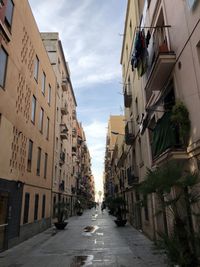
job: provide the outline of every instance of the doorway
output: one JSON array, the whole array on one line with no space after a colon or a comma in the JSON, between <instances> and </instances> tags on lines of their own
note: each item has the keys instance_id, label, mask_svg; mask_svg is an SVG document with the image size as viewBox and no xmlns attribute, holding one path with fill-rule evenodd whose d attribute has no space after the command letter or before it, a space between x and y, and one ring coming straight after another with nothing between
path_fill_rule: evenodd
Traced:
<instances>
[{"instance_id":1,"label":"doorway","mask_svg":"<svg viewBox=\"0 0 200 267\"><path fill-rule=\"evenodd\" d=\"M7 218L8 210L8 193L6 192L0 192L0 251L4 250L6 247L6 237L8 222Z\"/></svg>"}]
</instances>

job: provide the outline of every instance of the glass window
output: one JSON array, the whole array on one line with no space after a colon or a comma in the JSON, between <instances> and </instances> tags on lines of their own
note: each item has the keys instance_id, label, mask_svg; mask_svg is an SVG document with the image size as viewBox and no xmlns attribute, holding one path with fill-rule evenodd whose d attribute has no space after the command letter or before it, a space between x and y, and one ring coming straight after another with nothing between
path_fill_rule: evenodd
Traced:
<instances>
[{"instance_id":1,"label":"glass window","mask_svg":"<svg viewBox=\"0 0 200 267\"><path fill-rule=\"evenodd\" d=\"M46 128L47 126L46 131L46 138L48 141L49 137L49 118L47 116L47 124Z\"/></svg>"},{"instance_id":2,"label":"glass window","mask_svg":"<svg viewBox=\"0 0 200 267\"><path fill-rule=\"evenodd\" d=\"M27 170L27 171L31 171L32 157L33 143L30 139L29 141L28 154Z\"/></svg>"},{"instance_id":3,"label":"glass window","mask_svg":"<svg viewBox=\"0 0 200 267\"><path fill-rule=\"evenodd\" d=\"M30 194L28 193L25 194L24 209L23 224L28 223L29 208Z\"/></svg>"},{"instance_id":4,"label":"glass window","mask_svg":"<svg viewBox=\"0 0 200 267\"><path fill-rule=\"evenodd\" d=\"M39 60L37 56L36 55L35 62L34 73L34 77L37 82L38 80L39 66Z\"/></svg>"},{"instance_id":5,"label":"glass window","mask_svg":"<svg viewBox=\"0 0 200 267\"><path fill-rule=\"evenodd\" d=\"M40 170L41 156L41 148L38 147L37 161L37 173L38 177L40 174Z\"/></svg>"},{"instance_id":6,"label":"glass window","mask_svg":"<svg viewBox=\"0 0 200 267\"><path fill-rule=\"evenodd\" d=\"M35 119L36 105L36 99L34 95L32 98L32 109L31 120L34 124L35 123Z\"/></svg>"},{"instance_id":7,"label":"glass window","mask_svg":"<svg viewBox=\"0 0 200 267\"><path fill-rule=\"evenodd\" d=\"M44 111L41 107L40 113L39 124L39 129L41 132L42 134L43 130L43 119L44 115Z\"/></svg>"},{"instance_id":8,"label":"glass window","mask_svg":"<svg viewBox=\"0 0 200 267\"><path fill-rule=\"evenodd\" d=\"M34 220L37 220L38 218L38 208L39 200L39 196L37 193L35 196L35 200L34 213Z\"/></svg>"},{"instance_id":9,"label":"glass window","mask_svg":"<svg viewBox=\"0 0 200 267\"><path fill-rule=\"evenodd\" d=\"M42 218L46 217L45 216L45 209L46 201L46 197L47 196L43 195L42 204Z\"/></svg>"},{"instance_id":10,"label":"glass window","mask_svg":"<svg viewBox=\"0 0 200 267\"><path fill-rule=\"evenodd\" d=\"M47 165L48 159L48 155L49 154L45 153L45 157L44 166L44 178L46 178L47 172Z\"/></svg>"},{"instance_id":11,"label":"glass window","mask_svg":"<svg viewBox=\"0 0 200 267\"><path fill-rule=\"evenodd\" d=\"M12 20L13 14L14 5L12 0L8 0L6 8L5 19L5 21L8 27L10 28L12 24Z\"/></svg>"},{"instance_id":12,"label":"glass window","mask_svg":"<svg viewBox=\"0 0 200 267\"><path fill-rule=\"evenodd\" d=\"M48 91L48 103L50 106L51 98L51 86L49 84Z\"/></svg>"},{"instance_id":13,"label":"glass window","mask_svg":"<svg viewBox=\"0 0 200 267\"><path fill-rule=\"evenodd\" d=\"M7 65L8 55L4 49L3 48L2 46L0 49L0 86L3 87L5 86L5 81L6 73Z\"/></svg>"},{"instance_id":14,"label":"glass window","mask_svg":"<svg viewBox=\"0 0 200 267\"><path fill-rule=\"evenodd\" d=\"M45 90L46 76L44 72L43 71L42 80L42 92L45 96Z\"/></svg>"}]
</instances>

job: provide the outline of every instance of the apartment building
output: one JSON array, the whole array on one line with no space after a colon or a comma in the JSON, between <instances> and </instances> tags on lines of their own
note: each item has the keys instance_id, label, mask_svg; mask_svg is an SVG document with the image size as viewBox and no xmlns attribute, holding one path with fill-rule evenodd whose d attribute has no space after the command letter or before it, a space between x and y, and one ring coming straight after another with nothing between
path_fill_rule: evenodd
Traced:
<instances>
[{"instance_id":1,"label":"apartment building","mask_svg":"<svg viewBox=\"0 0 200 267\"><path fill-rule=\"evenodd\" d=\"M76 107L77 105L70 77L70 72L69 67L66 61L61 41L60 41L58 33L41 33L42 39L49 56L51 63L55 73L57 82L56 95L55 129L54 152L54 162L52 192L53 190L52 201L54 206L57 201L63 201L68 202L71 208L71 215L73 212L73 204L75 201L75 192L73 189L75 185L75 179L73 171L74 167L72 156L73 139L75 134L74 129L74 122L76 119Z\"/></svg>"},{"instance_id":2,"label":"apartment building","mask_svg":"<svg viewBox=\"0 0 200 267\"><path fill-rule=\"evenodd\" d=\"M28 3L26 0L9 0L0 2L0 46L0 148L1 149L0 158L0 250L8 248L49 227L50 223L51 211L50 209L53 156L54 128L55 95L56 89L56 78L42 41L35 21Z\"/></svg>"},{"instance_id":3,"label":"apartment building","mask_svg":"<svg viewBox=\"0 0 200 267\"><path fill-rule=\"evenodd\" d=\"M199 171L199 134L198 111L200 108L199 96L200 82L200 78L198 74L200 67L200 42L199 38L200 34L200 6L198 1L176 1L176 9L173 2L165 0L156 1L153 0L149 1L128 1L121 60L123 72L125 111L125 116L128 121L132 113L131 125L134 132L134 139L130 144L135 157L136 174L139 178L137 182L141 183L145 178L145 174L146 168L154 169L162 165L171 160L175 160L182 163L183 168L192 171ZM159 209L160 204L155 196L152 193L145 201L146 204L141 209L141 227L144 232L152 238L156 238L157 232L164 232L164 225L170 233L171 222L168 217L165 226L164 216L154 216ZM189 113L191 129L186 143L178 128L172 123L171 114L176 106L179 102ZM132 199L133 205L136 200L142 199L141 194ZM195 218L192 218L195 229ZM176 190L172 192L176 195Z\"/></svg>"},{"instance_id":4,"label":"apartment building","mask_svg":"<svg viewBox=\"0 0 200 267\"><path fill-rule=\"evenodd\" d=\"M128 191L127 189L126 194L129 210L129 215L130 223L139 229L142 229L153 239L153 219L151 211L151 199L147 202L148 207L141 208L139 204L142 198L137 189L137 184L142 182L146 173L146 169L150 163L149 161L147 135L146 131L142 136L140 133L140 125L144 117L145 103L144 94L142 89L143 84L141 79L137 72L133 68L131 64L132 55L134 47L134 42L137 26L138 28L139 15L138 13L142 8L144 1L128 1L125 21L124 36L122 47L121 58L120 62L122 66L123 85L125 116L126 123L125 130L125 134L126 166L125 166L128 185Z\"/></svg>"},{"instance_id":5,"label":"apartment building","mask_svg":"<svg viewBox=\"0 0 200 267\"><path fill-rule=\"evenodd\" d=\"M124 140L124 127L125 123L124 120L124 116L120 115L113 115L109 117L108 125L108 129L106 139L105 164L104 162L105 167L104 172L104 192L105 198L112 196L116 193L117 195L118 191L116 188L119 188L119 181L118 179L119 177L115 175L116 170L117 172L116 165L117 163L115 155L116 154L117 140Z\"/></svg>"}]
</instances>

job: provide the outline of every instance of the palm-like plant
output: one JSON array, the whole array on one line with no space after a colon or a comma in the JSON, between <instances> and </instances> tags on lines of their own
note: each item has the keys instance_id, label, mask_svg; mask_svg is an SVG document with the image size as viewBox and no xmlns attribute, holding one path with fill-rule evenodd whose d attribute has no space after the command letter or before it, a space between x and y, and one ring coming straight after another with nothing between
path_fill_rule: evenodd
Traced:
<instances>
[{"instance_id":1,"label":"palm-like plant","mask_svg":"<svg viewBox=\"0 0 200 267\"><path fill-rule=\"evenodd\" d=\"M163 213L163 218L165 233L159 233L162 238L162 241L168 253L169 257L173 263L177 263L181 266L196 266L198 256L197 255L196 244L195 240L196 238L193 225L192 216L194 213L191 205L199 201L200 197L199 193L194 190L195 186L199 181L198 174L183 170L183 162L171 161L153 170L147 169L146 180L140 185L139 189L142 194L147 195L155 192L161 202L161 209L157 214ZM167 218L166 210L170 211L173 221L173 230L171 234L168 233ZM177 193L172 195L172 190Z\"/></svg>"}]
</instances>

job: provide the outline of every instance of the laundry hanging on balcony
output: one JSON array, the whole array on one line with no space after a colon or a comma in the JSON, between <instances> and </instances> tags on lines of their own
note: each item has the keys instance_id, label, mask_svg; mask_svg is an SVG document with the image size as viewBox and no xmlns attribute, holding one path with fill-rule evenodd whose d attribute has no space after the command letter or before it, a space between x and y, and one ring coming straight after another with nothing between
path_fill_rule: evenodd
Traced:
<instances>
[{"instance_id":1,"label":"laundry hanging on balcony","mask_svg":"<svg viewBox=\"0 0 200 267\"><path fill-rule=\"evenodd\" d=\"M134 48L131 60L132 70L133 72L135 67L136 69L137 67L138 74L140 77L147 71L148 63L148 52L147 47L148 47L151 36L149 29L146 36L145 37L145 33L144 29L137 31L135 37L136 35L135 39Z\"/></svg>"}]
</instances>

